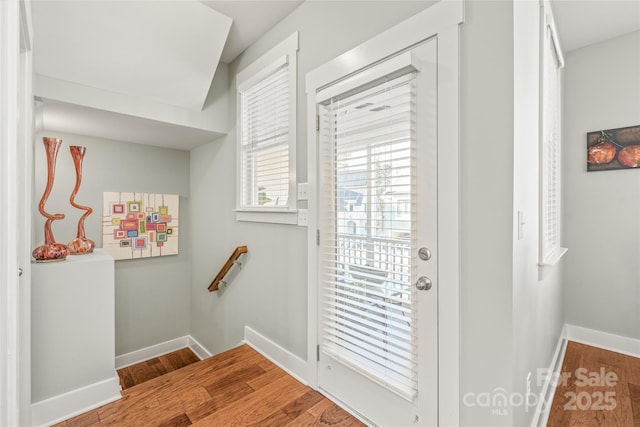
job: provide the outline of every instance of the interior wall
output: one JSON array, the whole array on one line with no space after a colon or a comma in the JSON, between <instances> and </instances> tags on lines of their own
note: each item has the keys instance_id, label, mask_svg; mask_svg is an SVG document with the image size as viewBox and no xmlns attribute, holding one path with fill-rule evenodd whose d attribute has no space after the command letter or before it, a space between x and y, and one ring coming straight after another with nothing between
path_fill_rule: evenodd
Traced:
<instances>
[{"instance_id":1,"label":"interior wall","mask_svg":"<svg viewBox=\"0 0 640 427\"><path fill-rule=\"evenodd\" d=\"M66 214L66 219L53 222L52 229L57 242L67 243L76 237L77 223L84 211L73 208L68 200L75 183L75 170L68 146L79 145L87 147L83 165L83 179L75 202L94 208L93 212L85 221L86 237L95 241L97 247L102 247L102 196L104 191L133 191L131 192L180 194L180 216L185 219L181 223L179 255L137 260L119 260L115 264L116 356L189 334L190 285L191 279L189 238L191 227L186 219L190 217L189 186L189 152L79 135L45 131L36 134L34 161L35 178L33 226L34 248L44 242L44 218L37 209L47 181L46 157L42 137L47 136L61 138L63 142L59 150L53 189L45 205L46 212Z\"/></svg>"},{"instance_id":2,"label":"interior wall","mask_svg":"<svg viewBox=\"0 0 640 427\"><path fill-rule=\"evenodd\" d=\"M193 336L212 352L216 353L236 345L243 339L245 325L249 326L294 354L306 360L307 344L307 231L305 227L235 221L236 133L235 117L231 117L232 129L227 136L191 151L191 183L192 211L207 213L192 218L193 228L199 230L192 238L193 271L191 330ZM306 182L307 176L306 109L305 74L309 71L423 9L434 2L402 1L376 1L354 2L305 2L237 58L229 67L229 112L236 112L235 75L295 31L299 31L297 111L297 182ZM242 271L223 293L208 293L207 287L234 248L244 244L248 245L249 253Z\"/></svg>"},{"instance_id":3,"label":"interior wall","mask_svg":"<svg viewBox=\"0 0 640 427\"><path fill-rule=\"evenodd\" d=\"M512 390L513 364L512 341L512 281L513 243L512 239L514 128L514 103L513 16L512 3L500 1L465 2L465 21L461 28L460 52L461 64L460 90L461 122L460 158L461 266L461 382L460 422L464 426L513 426L513 413L506 408L507 412L498 411L481 399L503 389L505 394Z\"/></svg>"},{"instance_id":4,"label":"interior wall","mask_svg":"<svg viewBox=\"0 0 640 427\"><path fill-rule=\"evenodd\" d=\"M567 323L640 340L640 244L640 170L622 170L586 172L586 132L640 125L640 31L569 52L566 56L564 105L563 190L565 203L564 216L565 241L568 249L564 279L566 283L565 304Z\"/></svg>"},{"instance_id":5,"label":"interior wall","mask_svg":"<svg viewBox=\"0 0 640 427\"><path fill-rule=\"evenodd\" d=\"M514 396L524 397L528 400L512 408L514 415L513 426L530 426L532 422L545 379L544 370L549 368L561 334L564 322L562 274L565 259L553 266L541 268L537 267L539 248L539 134L540 22L540 6L538 1L522 1L514 3L514 149L513 270L513 339L514 343L513 358L514 367L513 390ZM521 236L518 236L518 211L524 223ZM531 395L527 396L527 378L530 374L529 391Z\"/></svg>"}]
</instances>

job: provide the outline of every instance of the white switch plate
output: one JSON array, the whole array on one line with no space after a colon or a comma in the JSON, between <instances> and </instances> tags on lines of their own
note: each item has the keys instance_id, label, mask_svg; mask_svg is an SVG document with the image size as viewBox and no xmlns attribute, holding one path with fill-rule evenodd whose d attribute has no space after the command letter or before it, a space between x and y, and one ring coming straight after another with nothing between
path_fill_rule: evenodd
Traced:
<instances>
[{"instance_id":1,"label":"white switch plate","mask_svg":"<svg viewBox=\"0 0 640 427\"><path fill-rule=\"evenodd\" d=\"M526 223L524 220L524 215L523 211L519 211L517 212L518 216L518 240L522 240L524 237L524 226Z\"/></svg>"},{"instance_id":2,"label":"white switch plate","mask_svg":"<svg viewBox=\"0 0 640 427\"><path fill-rule=\"evenodd\" d=\"M308 209L298 209L298 214L297 221L298 226L308 226Z\"/></svg>"},{"instance_id":3,"label":"white switch plate","mask_svg":"<svg viewBox=\"0 0 640 427\"><path fill-rule=\"evenodd\" d=\"M308 200L308 183L298 183L297 188L297 200Z\"/></svg>"}]
</instances>

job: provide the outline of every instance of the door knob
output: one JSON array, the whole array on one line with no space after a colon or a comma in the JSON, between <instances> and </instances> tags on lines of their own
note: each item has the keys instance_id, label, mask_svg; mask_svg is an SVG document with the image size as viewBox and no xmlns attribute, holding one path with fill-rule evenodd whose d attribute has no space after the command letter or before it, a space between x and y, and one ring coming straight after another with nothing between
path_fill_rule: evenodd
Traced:
<instances>
[{"instance_id":1,"label":"door knob","mask_svg":"<svg viewBox=\"0 0 640 427\"><path fill-rule=\"evenodd\" d=\"M421 276L417 281L416 284L416 288L419 290L430 290L432 286L432 280L425 276Z\"/></svg>"}]
</instances>

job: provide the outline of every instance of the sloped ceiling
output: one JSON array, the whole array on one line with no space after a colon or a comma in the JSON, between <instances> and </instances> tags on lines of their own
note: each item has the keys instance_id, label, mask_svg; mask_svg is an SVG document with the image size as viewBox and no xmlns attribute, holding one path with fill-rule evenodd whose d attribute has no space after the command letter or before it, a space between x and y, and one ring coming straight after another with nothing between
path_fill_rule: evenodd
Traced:
<instances>
[{"instance_id":1,"label":"sloped ceiling","mask_svg":"<svg viewBox=\"0 0 640 427\"><path fill-rule=\"evenodd\" d=\"M217 138L227 132L225 101L218 97L226 92L227 77L225 64L232 60L304 1L302 0L230 0L225 1L169 0L32 0L34 31L34 64L38 102L39 130L60 131L187 150ZM143 111L145 106L154 111L153 120ZM225 71L216 78L216 69ZM47 83L45 91L42 81Z\"/></svg>"},{"instance_id":2,"label":"sloped ceiling","mask_svg":"<svg viewBox=\"0 0 640 427\"><path fill-rule=\"evenodd\" d=\"M196 1L55 1L35 0L33 4L34 42L34 66L36 74L110 91L144 98L189 109L202 109L219 61L233 20Z\"/></svg>"},{"instance_id":3,"label":"sloped ceiling","mask_svg":"<svg viewBox=\"0 0 640 427\"><path fill-rule=\"evenodd\" d=\"M205 5L225 15L233 18L233 22L228 39L222 54L221 60L226 63L230 63L241 53L301 4L304 0L199 0Z\"/></svg>"},{"instance_id":4,"label":"sloped ceiling","mask_svg":"<svg viewBox=\"0 0 640 427\"><path fill-rule=\"evenodd\" d=\"M159 147L187 150L207 143L223 135L211 131L123 114L48 99L45 103L40 101L36 103L36 128L75 134L94 136L111 140L132 142Z\"/></svg>"},{"instance_id":5,"label":"sloped ceiling","mask_svg":"<svg viewBox=\"0 0 640 427\"><path fill-rule=\"evenodd\" d=\"M551 3L555 18L559 38L564 51L569 51L635 31L640 30L640 1L636 0L552 0Z\"/></svg>"}]
</instances>

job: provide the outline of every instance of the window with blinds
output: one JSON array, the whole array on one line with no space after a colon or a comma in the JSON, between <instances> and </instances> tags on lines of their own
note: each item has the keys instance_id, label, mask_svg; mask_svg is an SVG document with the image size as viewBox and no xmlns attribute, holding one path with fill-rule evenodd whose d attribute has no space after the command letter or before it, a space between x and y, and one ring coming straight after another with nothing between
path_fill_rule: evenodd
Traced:
<instances>
[{"instance_id":1,"label":"window with blinds","mask_svg":"<svg viewBox=\"0 0 640 427\"><path fill-rule=\"evenodd\" d=\"M321 166L324 170L320 191L330 194L330 205L323 208L323 238L321 266L321 282L323 306L322 321L322 350L374 381L408 400L412 400L417 392L415 287L411 286L416 276L412 255L415 251L416 207L415 161L416 155L415 119L416 111L415 73L408 73L396 78L384 78L319 105Z\"/></svg>"},{"instance_id":2,"label":"window with blinds","mask_svg":"<svg viewBox=\"0 0 640 427\"><path fill-rule=\"evenodd\" d=\"M241 89L239 98L240 106L240 140L239 209L288 208L290 183L289 128L289 106L290 102L289 83L289 65L286 61L262 78Z\"/></svg>"},{"instance_id":3,"label":"window with blinds","mask_svg":"<svg viewBox=\"0 0 640 427\"><path fill-rule=\"evenodd\" d=\"M540 200L541 204L540 213L540 256L542 265L553 264L564 252L560 245L561 231L561 196L560 192L561 164L561 81L562 56L555 38L555 33L550 25L546 25L544 31L544 37L542 61L542 98L541 157L541 189Z\"/></svg>"}]
</instances>

